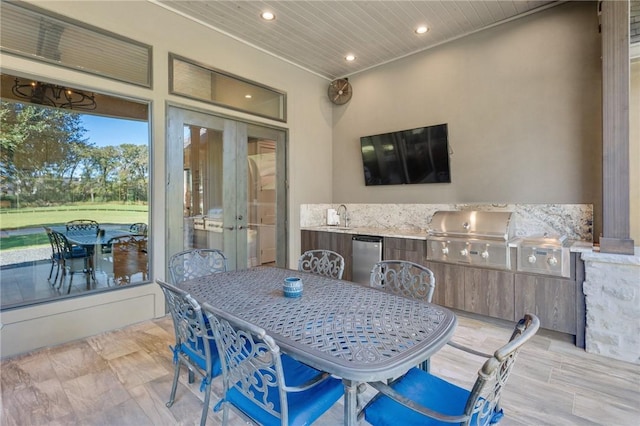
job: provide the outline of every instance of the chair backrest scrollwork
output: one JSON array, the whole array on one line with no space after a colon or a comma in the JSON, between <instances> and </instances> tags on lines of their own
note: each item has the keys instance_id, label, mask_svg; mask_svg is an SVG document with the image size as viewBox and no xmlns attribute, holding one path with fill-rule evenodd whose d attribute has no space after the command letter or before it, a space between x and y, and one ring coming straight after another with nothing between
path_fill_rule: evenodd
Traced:
<instances>
[{"instance_id":1,"label":"chair backrest scrollwork","mask_svg":"<svg viewBox=\"0 0 640 426\"><path fill-rule=\"evenodd\" d=\"M312 273L338 279L342 279L345 266L345 262L343 256L331 250L308 250L299 257L298 264L298 270Z\"/></svg>"},{"instance_id":2,"label":"chair backrest scrollwork","mask_svg":"<svg viewBox=\"0 0 640 426\"><path fill-rule=\"evenodd\" d=\"M169 269L173 284L176 285L184 281L218 272L223 272L227 270L227 261L226 257L222 251L217 249L190 249L172 255L169 261Z\"/></svg>"},{"instance_id":3,"label":"chair backrest scrollwork","mask_svg":"<svg viewBox=\"0 0 640 426\"><path fill-rule=\"evenodd\" d=\"M433 272L426 267L410 261L394 260L386 260L375 263L371 272L370 283L372 287L381 289L390 293L431 302L435 288L435 278Z\"/></svg>"}]
</instances>

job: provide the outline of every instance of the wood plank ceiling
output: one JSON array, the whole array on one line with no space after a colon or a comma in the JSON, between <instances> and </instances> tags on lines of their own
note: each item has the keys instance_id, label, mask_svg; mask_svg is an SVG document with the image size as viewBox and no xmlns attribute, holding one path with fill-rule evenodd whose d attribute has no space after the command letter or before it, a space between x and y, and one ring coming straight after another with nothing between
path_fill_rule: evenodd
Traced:
<instances>
[{"instance_id":1,"label":"wood plank ceiling","mask_svg":"<svg viewBox=\"0 0 640 426\"><path fill-rule=\"evenodd\" d=\"M525 14L532 13L560 3L555 1L410 1L406 0L362 1L213 1L149 0L160 6L214 29L328 79L343 77L386 63L478 31ZM261 19L259 14L269 9L277 18L269 23ZM414 31L417 26L426 24L430 28L427 33L418 36ZM344 61L347 54L354 54L357 59L352 62Z\"/></svg>"}]
</instances>

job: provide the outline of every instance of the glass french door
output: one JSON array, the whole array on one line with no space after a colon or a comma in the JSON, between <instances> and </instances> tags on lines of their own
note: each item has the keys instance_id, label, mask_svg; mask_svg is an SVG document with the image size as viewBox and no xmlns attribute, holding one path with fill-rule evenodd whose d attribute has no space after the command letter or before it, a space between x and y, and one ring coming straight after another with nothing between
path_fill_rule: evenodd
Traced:
<instances>
[{"instance_id":1,"label":"glass french door","mask_svg":"<svg viewBox=\"0 0 640 426\"><path fill-rule=\"evenodd\" d=\"M175 107L169 107L167 158L167 260L173 253L192 248L214 248L222 250L227 257L229 269L233 270L265 264L286 265L286 224L285 131Z\"/></svg>"}]
</instances>

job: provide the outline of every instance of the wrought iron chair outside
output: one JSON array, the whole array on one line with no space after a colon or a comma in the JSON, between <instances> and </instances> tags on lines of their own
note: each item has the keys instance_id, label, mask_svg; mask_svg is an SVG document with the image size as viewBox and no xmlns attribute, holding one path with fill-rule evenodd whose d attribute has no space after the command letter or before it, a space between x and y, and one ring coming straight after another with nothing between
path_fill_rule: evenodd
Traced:
<instances>
[{"instance_id":1,"label":"wrought iron chair outside","mask_svg":"<svg viewBox=\"0 0 640 426\"><path fill-rule=\"evenodd\" d=\"M202 411L200 425L204 426L208 413L211 390L211 380L221 374L221 366L213 334L209 324L205 317L199 304L188 294L182 290L160 280L156 280L164 292L166 302L173 320L176 341L174 347L169 346L173 353L174 375L169 401L165 405L171 408L175 399L181 364L185 363L190 373L197 372L202 378L200 389L204 394L204 403Z\"/></svg>"},{"instance_id":2,"label":"wrought iron chair outside","mask_svg":"<svg viewBox=\"0 0 640 426\"><path fill-rule=\"evenodd\" d=\"M223 426L228 423L230 406L247 420L262 425L310 425L330 408L343 395L344 389L341 381L302 363L280 352L280 348L265 330L205 303L202 306L209 319L217 342L223 377L223 398L215 407L215 411L223 410Z\"/></svg>"},{"instance_id":3,"label":"wrought iron chair outside","mask_svg":"<svg viewBox=\"0 0 640 426\"><path fill-rule=\"evenodd\" d=\"M338 279L342 279L345 266L345 262L343 256L336 252L324 249L326 250L309 250L305 252L299 257L298 264L298 270L312 273Z\"/></svg>"},{"instance_id":4,"label":"wrought iron chair outside","mask_svg":"<svg viewBox=\"0 0 640 426\"><path fill-rule=\"evenodd\" d=\"M539 327L539 320L534 314L526 314L517 324L509 342L497 350L491 355L482 353L455 343L450 343L451 346L475 355L488 358L479 371L473 388L469 391L415 367L405 375L388 385L381 382L370 383L379 393L359 412L359 419L363 417L373 425L386 425L397 424L400 418L403 425L440 425L444 424L485 425L498 423L504 414L500 404L503 389L513 368L518 353L524 344L534 336Z\"/></svg>"},{"instance_id":5,"label":"wrought iron chair outside","mask_svg":"<svg viewBox=\"0 0 640 426\"><path fill-rule=\"evenodd\" d=\"M146 223L134 223L130 225L129 230L131 232L134 234L142 235L147 236L148 234L148 227Z\"/></svg>"},{"instance_id":6,"label":"wrought iron chair outside","mask_svg":"<svg viewBox=\"0 0 640 426\"><path fill-rule=\"evenodd\" d=\"M225 272L227 269L227 261L226 257L222 251L217 249L190 249L172 255L169 261L169 269L173 285L176 285L184 281L206 275L218 272Z\"/></svg>"},{"instance_id":7,"label":"wrought iron chair outside","mask_svg":"<svg viewBox=\"0 0 640 426\"><path fill-rule=\"evenodd\" d=\"M148 271L147 238L140 235L130 235L111 238L107 244L111 247L112 271L113 282L119 285L127 284L131 283L131 276L141 272L143 281L147 279Z\"/></svg>"},{"instance_id":8,"label":"wrought iron chair outside","mask_svg":"<svg viewBox=\"0 0 640 426\"><path fill-rule=\"evenodd\" d=\"M67 231L93 231L97 233L99 228L99 224L97 221L85 219L79 219L77 220L73 220L66 223L66 227Z\"/></svg>"},{"instance_id":9,"label":"wrought iron chair outside","mask_svg":"<svg viewBox=\"0 0 640 426\"><path fill-rule=\"evenodd\" d=\"M410 261L394 260L386 260L375 263L370 275L370 285L396 295L423 300L430 303L432 299L435 288L435 278L433 272L424 266Z\"/></svg>"},{"instance_id":10,"label":"wrought iron chair outside","mask_svg":"<svg viewBox=\"0 0 640 426\"><path fill-rule=\"evenodd\" d=\"M48 227L44 227L51 246L52 251L51 260L51 266L50 273L48 279L50 281L53 274L54 265L57 268L55 277L52 285L54 286L57 282L61 267L62 263L62 257L58 243L53 233L52 229Z\"/></svg>"},{"instance_id":11,"label":"wrought iron chair outside","mask_svg":"<svg viewBox=\"0 0 640 426\"><path fill-rule=\"evenodd\" d=\"M69 294L72 286L73 276L76 273L92 273L92 269L93 263L87 251L81 248L72 246L65 235L56 231L52 231L52 233L59 255L60 265L62 269L62 274L58 288L61 289L67 274L70 274L70 279L67 293Z\"/></svg>"}]
</instances>

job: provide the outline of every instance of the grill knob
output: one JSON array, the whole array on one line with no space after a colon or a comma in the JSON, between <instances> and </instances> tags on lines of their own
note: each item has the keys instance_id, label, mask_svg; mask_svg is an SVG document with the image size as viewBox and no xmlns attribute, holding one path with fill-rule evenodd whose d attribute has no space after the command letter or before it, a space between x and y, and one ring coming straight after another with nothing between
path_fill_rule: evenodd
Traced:
<instances>
[{"instance_id":1,"label":"grill knob","mask_svg":"<svg viewBox=\"0 0 640 426\"><path fill-rule=\"evenodd\" d=\"M537 258L536 260L535 254L534 256L533 254L528 257L528 262L532 264L536 263Z\"/></svg>"},{"instance_id":2,"label":"grill knob","mask_svg":"<svg viewBox=\"0 0 640 426\"><path fill-rule=\"evenodd\" d=\"M557 265L558 261L557 258L553 257L549 258L548 261L547 261L549 265L553 266Z\"/></svg>"},{"instance_id":3,"label":"grill knob","mask_svg":"<svg viewBox=\"0 0 640 426\"><path fill-rule=\"evenodd\" d=\"M488 259L489 257L489 253L488 251L484 251L481 253L481 257L484 259Z\"/></svg>"},{"instance_id":4,"label":"grill knob","mask_svg":"<svg viewBox=\"0 0 640 426\"><path fill-rule=\"evenodd\" d=\"M441 251L443 255L447 255L449 252L449 251L448 247L443 247Z\"/></svg>"},{"instance_id":5,"label":"grill knob","mask_svg":"<svg viewBox=\"0 0 640 426\"><path fill-rule=\"evenodd\" d=\"M465 249L460 250L460 255L462 256L466 256L468 255L468 251L465 247Z\"/></svg>"}]
</instances>

